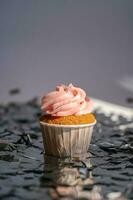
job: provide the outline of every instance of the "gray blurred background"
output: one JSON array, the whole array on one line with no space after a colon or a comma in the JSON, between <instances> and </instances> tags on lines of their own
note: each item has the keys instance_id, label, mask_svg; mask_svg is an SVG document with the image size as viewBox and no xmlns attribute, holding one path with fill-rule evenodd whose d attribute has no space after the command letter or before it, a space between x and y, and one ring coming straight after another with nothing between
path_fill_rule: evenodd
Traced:
<instances>
[{"instance_id":1,"label":"gray blurred background","mask_svg":"<svg viewBox=\"0 0 133 200\"><path fill-rule=\"evenodd\" d=\"M0 0L0 102L14 100L26 100L37 95L42 95L50 90L54 89L55 85L62 83L72 83L85 89L90 96L100 99L126 106L131 106L131 104L127 104L125 98L133 96L133 0ZM10 96L8 91L13 88L21 88L21 95Z\"/></svg>"}]
</instances>

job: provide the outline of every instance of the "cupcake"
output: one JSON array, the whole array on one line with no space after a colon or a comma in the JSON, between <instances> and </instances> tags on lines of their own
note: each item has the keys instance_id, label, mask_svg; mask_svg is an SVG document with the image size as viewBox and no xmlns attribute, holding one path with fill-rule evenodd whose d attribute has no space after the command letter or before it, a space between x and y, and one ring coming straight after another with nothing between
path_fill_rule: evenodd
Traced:
<instances>
[{"instance_id":1,"label":"cupcake","mask_svg":"<svg viewBox=\"0 0 133 200\"><path fill-rule=\"evenodd\" d=\"M93 128L96 122L95 116L91 112L93 105L92 101L87 97L85 91L78 87L76 87L71 84L67 85L69 86L64 85L60 85L56 87L55 91L53 91L43 96L41 102L41 108L43 112L43 115L40 119L40 123L42 131L43 142L44 146L45 154L58 157L78 157L85 156L89 147L91 139Z\"/></svg>"}]
</instances>

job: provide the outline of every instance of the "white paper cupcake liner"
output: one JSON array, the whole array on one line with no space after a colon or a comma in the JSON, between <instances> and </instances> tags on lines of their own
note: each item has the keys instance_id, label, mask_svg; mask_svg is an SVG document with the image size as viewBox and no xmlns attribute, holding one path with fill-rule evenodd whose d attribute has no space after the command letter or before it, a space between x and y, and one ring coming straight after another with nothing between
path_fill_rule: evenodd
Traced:
<instances>
[{"instance_id":1,"label":"white paper cupcake liner","mask_svg":"<svg viewBox=\"0 0 133 200\"><path fill-rule=\"evenodd\" d=\"M79 157L86 154L91 140L93 128L96 122L90 124L72 125L65 125L49 124L42 121L40 121L40 123L42 131L43 142L44 146L45 154L58 157Z\"/></svg>"}]
</instances>

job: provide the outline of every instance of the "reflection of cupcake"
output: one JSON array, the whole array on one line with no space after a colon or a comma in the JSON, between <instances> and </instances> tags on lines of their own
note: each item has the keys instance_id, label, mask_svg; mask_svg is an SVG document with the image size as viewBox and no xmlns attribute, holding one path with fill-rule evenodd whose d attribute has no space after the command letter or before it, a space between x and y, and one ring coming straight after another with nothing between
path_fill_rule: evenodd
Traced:
<instances>
[{"instance_id":1,"label":"reflection of cupcake","mask_svg":"<svg viewBox=\"0 0 133 200\"><path fill-rule=\"evenodd\" d=\"M85 91L70 84L69 86L61 85L56 87L55 91L49 93L42 98L42 107L41 105L42 110L45 114L40 118L40 122L41 126L45 152L47 155L51 155L59 157L64 157L68 156L73 157L78 157L85 154L87 151L90 143L93 127L96 122L94 115L89 112L92 108L92 103L90 99L86 95Z\"/></svg>"},{"instance_id":2,"label":"reflection of cupcake","mask_svg":"<svg viewBox=\"0 0 133 200\"><path fill-rule=\"evenodd\" d=\"M44 159L44 173L41 179L41 184L45 186L45 178L46 178L50 177L49 182L49 184L47 180L47 184L51 186L61 185L66 186L71 186L75 185L80 182L81 182L80 176L78 168L74 167L71 165L76 163L76 161L72 162L72 159L67 158L65 159L61 159L56 157L46 156L45 154ZM71 160L71 164L70 162Z\"/></svg>"}]
</instances>

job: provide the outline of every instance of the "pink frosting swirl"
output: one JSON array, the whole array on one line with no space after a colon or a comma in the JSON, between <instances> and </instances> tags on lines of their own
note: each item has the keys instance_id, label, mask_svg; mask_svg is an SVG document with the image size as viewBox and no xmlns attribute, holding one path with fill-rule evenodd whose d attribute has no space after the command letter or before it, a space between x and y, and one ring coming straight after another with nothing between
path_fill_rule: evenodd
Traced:
<instances>
[{"instance_id":1,"label":"pink frosting swirl","mask_svg":"<svg viewBox=\"0 0 133 200\"><path fill-rule=\"evenodd\" d=\"M53 116L63 116L74 115L78 115L90 113L93 105L92 101L87 97L85 92L83 89L76 87L71 84L67 85L69 86L64 85L60 85L56 87L55 91L51 92L46 95L42 97L41 107L42 111Z\"/></svg>"}]
</instances>

